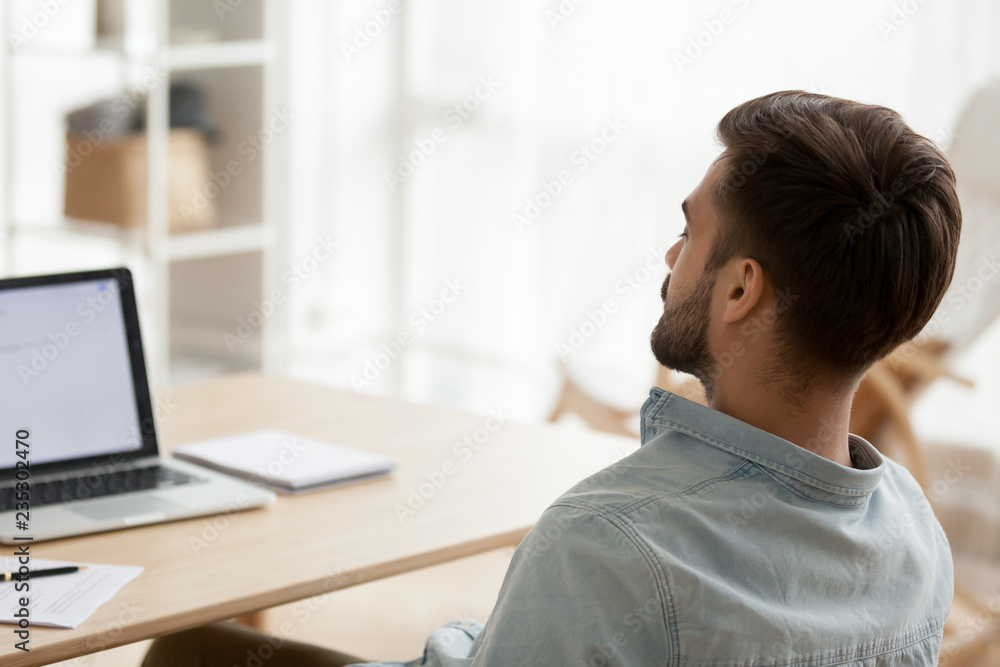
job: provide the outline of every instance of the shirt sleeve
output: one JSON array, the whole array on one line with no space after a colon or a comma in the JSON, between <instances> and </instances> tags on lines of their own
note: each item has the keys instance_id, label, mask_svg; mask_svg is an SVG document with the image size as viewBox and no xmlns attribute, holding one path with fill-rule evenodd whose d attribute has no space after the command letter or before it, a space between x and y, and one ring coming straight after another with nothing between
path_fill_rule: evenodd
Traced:
<instances>
[{"instance_id":1,"label":"shirt sleeve","mask_svg":"<svg viewBox=\"0 0 1000 667\"><path fill-rule=\"evenodd\" d=\"M591 665L648 666L669 664L666 622L660 589L643 549L626 527L587 509L566 505L553 505L546 511L515 552L493 612L470 649L471 663L471 667L493 667L535 665Z\"/></svg>"},{"instance_id":2,"label":"shirt sleeve","mask_svg":"<svg viewBox=\"0 0 1000 667\"><path fill-rule=\"evenodd\" d=\"M483 627L482 623L471 621L456 620L448 623L434 631L427 640L423 656L408 662L389 662L367 663L345 666L348 667L467 667L473 663L470 654L472 643L480 633Z\"/></svg>"}]
</instances>

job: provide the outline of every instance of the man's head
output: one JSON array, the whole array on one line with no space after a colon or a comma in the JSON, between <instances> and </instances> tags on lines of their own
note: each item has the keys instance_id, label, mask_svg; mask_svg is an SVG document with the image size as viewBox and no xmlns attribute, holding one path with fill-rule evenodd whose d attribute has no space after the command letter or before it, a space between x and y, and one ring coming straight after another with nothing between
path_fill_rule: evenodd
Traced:
<instances>
[{"instance_id":1,"label":"man's head","mask_svg":"<svg viewBox=\"0 0 1000 667\"><path fill-rule=\"evenodd\" d=\"M700 377L710 397L715 379L748 347L762 344L767 354L760 381L805 389L819 379L834 387L853 387L870 366L922 330L939 304L953 274L961 221L953 171L935 144L912 131L897 113L889 109L801 91L785 91L746 102L726 113L717 128L724 151L684 203L685 235L666 254L671 273L663 285L664 312L651 337L652 351L661 364Z\"/></svg>"}]
</instances>

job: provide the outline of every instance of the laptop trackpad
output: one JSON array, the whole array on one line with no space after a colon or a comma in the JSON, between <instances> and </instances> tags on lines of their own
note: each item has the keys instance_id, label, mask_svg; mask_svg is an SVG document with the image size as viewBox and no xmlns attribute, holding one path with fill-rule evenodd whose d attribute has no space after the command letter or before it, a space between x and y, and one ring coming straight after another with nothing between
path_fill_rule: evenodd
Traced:
<instances>
[{"instance_id":1,"label":"laptop trackpad","mask_svg":"<svg viewBox=\"0 0 1000 667\"><path fill-rule=\"evenodd\" d=\"M129 498L112 499L82 504L77 507L72 507L73 511L90 518L100 520L114 518L122 518L155 514L166 514L173 510L181 509L182 506L159 498L148 496L133 497Z\"/></svg>"}]
</instances>

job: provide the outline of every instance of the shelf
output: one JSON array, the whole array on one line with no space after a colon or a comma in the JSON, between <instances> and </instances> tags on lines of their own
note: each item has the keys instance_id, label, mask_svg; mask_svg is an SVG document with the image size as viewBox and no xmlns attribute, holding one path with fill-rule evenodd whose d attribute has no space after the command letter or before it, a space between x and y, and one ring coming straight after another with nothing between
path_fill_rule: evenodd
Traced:
<instances>
[{"instance_id":1,"label":"shelf","mask_svg":"<svg viewBox=\"0 0 1000 667\"><path fill-rule=\"evenodd\" d=\"M222 256L266 250L272 237L263 223L250 223L168 235L165 240L165 250L159 255L164 259L172 261ZM72 233L106 238L124 244L142 244L148 241L147 230L125 228L111 223L71 219L67 218L56 224L31 224L15 223L10 235L35 232L50 233Z\"/></svg>"},{"instance_id":2,"label":"shelf","mask_svg":"<svg viewBox=\"0 0 1000 667\"><path fill-rule=\"evenodd\" d=\"M227 347L219 332L231 328L265 298L265 286L273 285L283 238L285 206L283 161L286 141L246 150L270 122L265 113L288 106L284 72L272 71L287 64L289 10L287 0L244 0L216 3L205 0L111 0L97 30L89 0L70 13L77 4L60 0L60 23L67 21L66 30L85 31L88 40L55 37L25 43L0 45L2 98L16 104L0 137L4 160L15 150L37 149L60 161L65 156L63 115L92 96L146 93L145 112L149 131L169 136L170 84L181 83L198 86L204 94L205 114L220 131L207 150L207 167L214 176L237 161L240 171L213 195L215 227L153 235L147 227L129 228L106 222L66 218L59 204L58 182L23 193L12 193L7 179L0 179L0 200L7 204L0 214L0 259L13 266L13 245L42 252L55 247L66 259L91 254L101 261L134 263L148 281L141 306L147 330L155 332L148 353L150 375L159 386L179 377L200 377L265 367L265 359L277 360L284 315L278 315L235 352ZM146 154L145 192L159 207L171 203L171 170L188 168L172 160L169 149ZM45 90L37 114L11 91L26 81L28 95ZM50 179L42 159L23 161L39 180ZM163 86L136 81L152 69L166 73ZM31 112L33 131L50 133L40 140L17 125ZM0 20L11 16L6 0L0 0ZM15 153L7 163L20 166ZM70 83L63 94L62 80Z\"/></svg>"},{"instance_id":3,"label":"shelf","mask_svg":"<svg viewBox=\"0 0 1000 667\"><path fill-rule=\"evenodd\" d=\"M164 68L173 71L180 71L264 65L271 61L275 52L273 45L262 40L248 40L195 44L190 44L171 46L161 56ZM23 48L8 54L15 58L57 59L75 61L84 58L95 58L112 59L126 61L127 57L119 48L98 46L93 48L55 49L49 47ZM145 60L140 58L136 62Z\"/></svg>"},{"instance_id":4,"label":"shelf","mask_svg":"<svg viewBox=\"0 0 1000 667\"><path fill-rule=\"evenodd\" d=\"M68 233L109 239L121 244L135 244L142 243L145 239L144 230L125 228L115 224L105 222L67 218L54 221L20 220L12 220L9 229L10 236L39 233L57 234Z\"/></svg>"},{"instance_id":5,"label":"shelf","mask_svg":"<svg viewBox=\"0 0 1000 667\"><path fill-rule=\"evenodd\" d=\"M163 65L167 70L178 71L232 67L255 66L266 64L273 59L275 51L272 44L261 40L248 40L177 46L172 46L165 51Z\"/></svg>"},{"instance_id":6,"label":"shelf","mask_svg":"<svg viewBox=\"0 0 1000 667\"><path fill-rule=\"evenodd\" d=\"M267 5L287 4L287 0L189 0L185 2L169 1L169 16L167 20L170 45L177 45L208 41L221 42L262 39L267 32L266 25ZM146 2L149 0L132 0Z\"/></svg>"},{"instance_id":7,"label":"shelf","mask_svg":"<svg viewBox=\"0 0 1000 667\"><path fill-rule=\"evenodd\" d=\"M120 49L111 47L104 47L98 46L91 48L56 49L48 47L33 47L27 46L14 51L9 49L7 56L14 58L63 59L70 61L75 61L86 57L113 59L124 59L124 55Z\"/></svg>"},{"instance_id":8,"label":"shelf","mask_svg":"<svg viewBox=\"0 0 1000 667\"><path fill-rule=\"evenodd\" d=\"M269 244L271 235L264 224L249 224L230 227L223 227L187 233L170 235L167 239L166 258L172 261L229 255L264 250Z\"/></svg>"},{"instance_id":9,"label":"shelf","mask_svg":"<svg viewBox=\"0 0 1000 667\"><path fill-rule=\"evenodd\" d=\"M144 230L127 228L111 223L96 221L67 218L60 223L55 225L19 226L17 231L42 230L58 232L63 230L72 233L102 237L112 239L121 243L141 243L144 239Z\"/></svg>"}]
</instances>

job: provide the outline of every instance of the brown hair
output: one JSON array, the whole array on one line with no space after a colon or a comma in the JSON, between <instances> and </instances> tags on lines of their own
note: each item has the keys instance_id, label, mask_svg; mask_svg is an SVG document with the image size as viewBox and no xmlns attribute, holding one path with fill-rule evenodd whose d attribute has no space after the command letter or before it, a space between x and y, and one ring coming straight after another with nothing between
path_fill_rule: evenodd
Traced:
<instances>
[{"instance_id":1,"label":"brown hair","mask_svg":"<svg viewBox=\"0 0 1000 667\"><path fill-rule=\"evenodd\" d=\"M706 270L713 271L734 256L752 257L761 264L773 287L796 294L795 302L778 317L775 330L783 345L783 362L798 370L821 370L836 378L853 380L903 342L916 336L934 313L952 279L961 225L961 212L955 189L955 176L943 153L929 140L917 134L891 109L803 91L781 91L749 101L729 111L717 125L724 166L714 197L721 224Z\"/></svg>"}]
</instances>

